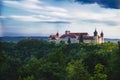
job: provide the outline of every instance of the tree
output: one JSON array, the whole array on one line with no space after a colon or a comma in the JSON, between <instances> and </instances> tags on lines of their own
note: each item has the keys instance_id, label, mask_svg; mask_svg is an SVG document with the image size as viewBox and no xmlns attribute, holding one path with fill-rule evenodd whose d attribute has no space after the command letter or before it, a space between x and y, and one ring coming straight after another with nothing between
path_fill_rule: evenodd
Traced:
<instances>
[{"instance_id":1,"label":"tree","mask_svg":"<svg viewBox=\"0 0 120 80\"><path fill-rule=\"evenodd\" d=\"M118 41L118 52L120 53L120 41ZM120 55L120 54L119 54L119 55Z\"/></svg>"},{"instance_id":2,"label":"tree","mask_svg":"<svg viewBox=\"0 0 120 80\"><path fill-rule=\"evenodd\" d=\"M71 40L69 36L67 43L70 44L71 44Z\"/></svg>"},{"instance_id":3,"label":"tree","mask_svg":"<svg viewBox=\"0 0 120 80\"><path fill-rule=\"evenodd\" d=\"M25 78L21 78L21 75L18 80L35 80L34 77L35 76L29 76Z\"/></svg>"},{"instance_id":4,"label":"tree","mask_svg":"<svg viewBox=\"0 0 120 80\"><path fill-rule=\"evenodd\" d=\"M79 43L82 42L83 42L83 35L80 35L79 38Z\"/></svg>"},{"instance_id":5,"label":"tree","mask_svg":"<svg viewBox=\"0 0 120 80\"><path fill-rule=\"evenodd\" d=\"M107 76L104 72L104 65L100 64L97 64L95 67L94 71L94 75L93 78L92 76L90 80L107 80Z\"/></svg>"},{"instance_id":6,"label":"tree","mask_svg":"<svg viewBox=\"0 0 120 80\"><path fill-rule=\"evenodd\" d=\"M62 66L64 66L66 61L66 57L64 53L63 53L61 49L57 49L55 53L51 53L47 55L49 56L46 57L49 57L45 59L48 60L50 62L54 63L58 63Z\"/></svg>"},{"instance_id":7,"label":"tree","mask_svg":"<svg viewBox=\"0 0 120 80\"><path fill-rule=\"evenodd\" d=\"M39 72L39 66L40 68L42 64L41 61L39 61L36 57L32 56L31 57L26 63L26 64L23 65L19 70L19 74L20 78L24 79L25 78L29 78L30 76L34 76L35 79L38 79L39 75L40 77Z\"/></svg>"},{"instance_id":8,"label":"tree","mask_svg":"<svg viewBox=\"0 0 120 80\"><path fill-rule=\"evenodd\" d=\"M107 80L105 79L112 80L119 80L120 68L120 42L117 43L119 44L113 43L93 44L85 43L81 43L79 44L75 43L71 43L71 40L68 41L70 45L68 45L63 42L57 44L45 41L33 39L26 39L17 43L7 42L0 42L0 51L1 49L0 56L0 80L47 80L94 80Z\"/></svg>"},{"instance_id":9,"label":"tree","mask_svg":"<svg viewBox=\"0 0 120 80\"><path fill-rule=\"evenodd\" d=\"M86 70L84 65L83 65L81 60L75 60L77 61L72 61L69 63L68 64L68 65L66 69L68 73L68 80L88 80L90 75L89 74L87 70L87 68Z\"/></svg>"},{"instance_id":10,"label":"tree","mask_svg":"<svg viewBox=\"0 0 120 80\"><path fill-rule=\"evenodd\" d=\"M119 80L120 76L119 73L120 75L120 41L118 41L118 48L114 54L114 56L112 58L113 62L111 63L112 65L113 70L112 71L112 76L111 76L113 80Z\"/></svg>"}]
</instances>

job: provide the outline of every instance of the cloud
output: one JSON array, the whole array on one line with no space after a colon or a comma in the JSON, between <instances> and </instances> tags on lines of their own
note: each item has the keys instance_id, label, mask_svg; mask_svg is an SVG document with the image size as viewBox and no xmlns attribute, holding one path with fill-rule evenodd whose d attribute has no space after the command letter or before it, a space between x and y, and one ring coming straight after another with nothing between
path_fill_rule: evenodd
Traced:
<instances>
[{"instance_id":1,"label":"cloud","mask_svg":"<svg viewBox=\"0 0 120 80\"><path fill-rule=\"evenodd\" d=\"M120 9L120 0L73 0L76 2L80 2L82 4L91 4L96 3L103 7L108 8Z\"/></svg>"},{"instance_id":2,"label":"cloud","mask_svg":"<svg viewBox=\"0 0 120 80\"><path fill-rule=\"evenodd\" d=\"M35 0L30 0L16 1L11 1L7 0L2 2L5 4L3 5L17 7L19 9L23 9L25 11L31 12L33 14L41 15L39 14L43 15L48 16L55 18L54 17L66 18L70 17L67 10L64 8L59 7L55 6L52 6L47 4L43 2L41 1L43 0L37 0L33 1Z\"/></svg>"},{"instance_id":3,"label":"cloud","mask_svg":"<svg viewBox=\"0 0 120 80\"><path fill-rule=\"evenodd\" d=\"M16 1L6 0L4 1L3 2L4 5L8 5L8 4L12 6L15 6L19 8L26 9L43 9L39 6L37 5L42 3L37 0L33 1L34 0L26 0Z\"/></svg>"},{"instance_id":4,"label":"cloud","mask_svg":"<svg viewBox=\"0 0 120 80\"><path fill-rule=\"evenodd\" d=\"M97 2L93 2L90 4L86 2L85 1L83 6L83 4L79 4L78 2L82 3L84 3L77 0L77 2L73 2L72 3L67 0L56 0L56 2L54 2L55 0L15 0L5 0L3 5L8 7L6 8L12 10L12 12L3 12L6 14L2 14L0 17L6 25L2 28L6 31L3 31L9 35L11 33L19 35L47 35L47 36L57 31L58 30L63 34L65 30L71 30L71 32L80 32L82 31L90 33L91 32L90 36L91 35L93 35L93 32L96 26L100 31L102 29L105 33L106 36L112 35L108 33L110 32L115 33L114 36L118 35L119 36L118 32L114 32L117 31L119 31L115 29L120 27L120 10L118 9L104 8L99 6ZM22 14L17 12L16 9L21 10ZM3 11L7 11L5 9L5 7ZM49 2L54 1L51 3ZM80 0L82 1L84 0ZM26 13L27 11L27 15ZM108 29L109 27L109 31ZM61 2L58 2L59 1ZM62 3L64 4L61 4Z\"/></svg>"},{"instance_id":5,"label":"cloud","mask_svg":"<svg viewBox=\"0 0 120 80\"><path fill-rule=\"evenodd\" d=\"M12 22L19 22L20 23L26 24L30 22L32 22L32 23L53 23L53 24L70 24L71 22L69 20L65 20L65 19L53 18L49 16L44 16L44 15L24 15L24 16L23 15L11 15L11 16L5 17L5 16L0 16L1 19L2 21L6 21L8 25L8 23L12 23ZM4 23L5 25L6 23ZM11 21L13 21L11 22ZM8 22L7 21L8 21ZM15 23L14 23L15 24ZM16 23L17 24L17 23ZM21 24L22 25L22 24Z\"/></svg>"},{"instance_id":6,"label":"cloud","mask_svg":"<svg viewBox=\"0 0 120 80\"><path fill-rule=\"evenodd\" d=\"M76 5L67 11L72 11L68 13L70 14L68 15L74 15L72 19L74 19L73 23L74 22L81 23L82 22L86 23L87 26L90 22L91 26L93 24L101 24L105 25L109 27L109 26L113 26L114 27L120 25L120 10L118 9L102 8L97 4L96 3L94 4L88 4L81 6L83 5L76 6L78 5Z\"/></svg>"},{"instance_id":7,"label":"cloud","mask_svg":"<svg viewBox=\"0 0 120 80\"><path fill-rule=\"evenodd\" d=\"M54 20L56 21L40 21L43 23L48 23L61 24L71 24L71 22L67 21L58 21Z\"/></svg>"},{"instance_id":8,"label":"cloud","mask_svg":"<svg viewBox=\"0 0 120 80\"><path fill-rule=\"evenodd\" d=\"M5 4L8 4L12 6L17 6L15 7L21 8L25 10L29 10L27 11L32 10L41 10L41 11L54 12L54 11L57 12L67 12L67 10L63 9L63 8L46 5L43 1L42 3L42 0L34 0L36 1L32 0L28 0L18 1L11 1L7 0L2 2ZM39 11L39 12L40 12L40 11Z\"/></svg>"},{"instance_id":9,"label":"cloud","mask_svg":"<svg viewBox=\"0 0 120 80\"><path fill-rule=\"evenodd\" d=\"M40 20L31 16L19 16L13 15L9 17L12 19L18 20L22 21L24 21L35 22Z\"/></svg>"},{"instance_id":10,"label":"cloud","mask_svg":"<svg viewBox=\"0 0 120 80\"><path fill-rule=\"evenodd\" d=\"M7 18L4 16L0 16L0 20L1 19Z\"/></svg>"},{"instance_id":11,"label":"cloud","mask_svg":"<svg viewBox=\"0 0 120 80\"><path fill-rule=\"evenodd\" d=\"M118 24L118 23L114 21L110 21L106 20L108 21L102 20L104 21L100 20L96 20L90 19L85 19L87 20L82 20L83 22L95 24L104 24L102 25L106 24L105 25L110 27L110 26L114 27L112 26L117 26Z\"/></svg>"},{"instance_id":12,"label":"cloud","mask_svg":"<svg viewBox=\"0 0 120 80\"><path fill-rule=\"evenodd\" d=\"M8 30L4 30L4 33L3 34L4 36L7 36L9 34L10 36L44 36L45 35L46 36L46 33L47 35L50 35L50 33L53 33L57 31L56 27L53 26L53 24L49 24L49 27L46 27L46 24L40 25L39 26L38 25L34 25L34 26L25 26L25 25L20 25L20 27L17 27L15 25L10 26L7 28ZM16 28L15 27L16 27Z\"/></svg>"}]
</instances>

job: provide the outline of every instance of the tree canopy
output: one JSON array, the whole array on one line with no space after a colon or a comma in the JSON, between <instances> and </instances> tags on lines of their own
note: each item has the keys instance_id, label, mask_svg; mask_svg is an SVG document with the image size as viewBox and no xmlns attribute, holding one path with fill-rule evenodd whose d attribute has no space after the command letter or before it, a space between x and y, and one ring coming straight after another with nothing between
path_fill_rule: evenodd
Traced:
<instances>
[{"instance_id":1,"label":"tree canopy","mask_svg":"<svg viewBox=\"0 0 120 80\"><path fill-rule=\"evenodd\" d=\"M48 42L48 41L33 39L26 39L17 43L7 42L0 42L0 80L119 80L120 68L120 42L116 43L105 43L101 44L83 43L70 43L69 45L62 42L60 43Z\"/></svg>"}]
</instances>

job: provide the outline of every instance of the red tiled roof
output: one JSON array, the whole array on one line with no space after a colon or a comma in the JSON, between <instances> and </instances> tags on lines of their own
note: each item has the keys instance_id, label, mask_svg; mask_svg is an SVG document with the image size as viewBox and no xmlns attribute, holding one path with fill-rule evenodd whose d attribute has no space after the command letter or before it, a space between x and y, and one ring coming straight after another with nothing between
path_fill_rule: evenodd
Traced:
<instances>
[{"instance_id":1,"label":"red tiled roof","mask_svg":"<svg viewBox=\"0 0 120 80\"><path fill-rule=\"evenodd\" d=\"M88 33L86 32L82 32L84 33L71 33L69 34L74 34L78 36L81 35L88 35Z\"/></svg>"},{"instance_id":2,"label":"red tiled roof","mask_svg":"<svg viewBox=\"0 0 120 80\"><path fill-rule=\"evenodd\" d=\"M65 34L60 37L61 38L69 37L73 38L77 38L78 37L74 34Z\"/></svg>"},{"instance_id":3,"label":"red tiled roof","mask_svg":"<svg viewBox=\"0 0 120 80\"><path fill-rule=\"evenodd\" d=\"M55 39L60 37L56 35L50 35L50 38Z\"/></svg>"},{"instance_id":4,"label":"red tiled roof","mask_svg":"<svg viewBox=\"0 0 120 80\"><path fill-rule=\"evenodd\" d=\"M88 35L88 33L84 32L86 33L74 33L64 34L59 38L63 38L68 37L79 39L77 38L81 35Z\"/></svg>"}]
</instances>

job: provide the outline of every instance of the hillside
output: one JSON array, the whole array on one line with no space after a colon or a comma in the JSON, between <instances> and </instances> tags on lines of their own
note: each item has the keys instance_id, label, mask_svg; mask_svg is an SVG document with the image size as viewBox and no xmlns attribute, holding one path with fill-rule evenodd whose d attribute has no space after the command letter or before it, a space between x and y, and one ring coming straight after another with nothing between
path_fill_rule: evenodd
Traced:
<instances>
[{"instance_id":1,"label":"hillside","mask_svg":"<svg viewBox=\"0 0 120 80\"><path fill-rule=\"evenodd\" d=\"M0 80L47 80L119 80L120 68L120 42L118 43L109 43L111 42L100 44L88 44L84 43L66 44L62 43L57 44L53 42L48 42L44 40L32 39L24 39L24 40L17 42L19 43L5 42L0 42L0 48L1 52L0 53Z\"/></svg>"}]
</instances>

